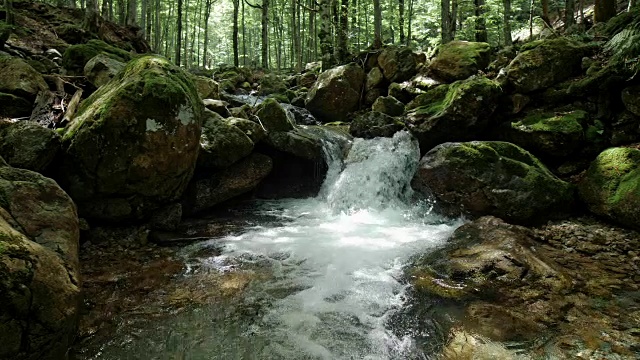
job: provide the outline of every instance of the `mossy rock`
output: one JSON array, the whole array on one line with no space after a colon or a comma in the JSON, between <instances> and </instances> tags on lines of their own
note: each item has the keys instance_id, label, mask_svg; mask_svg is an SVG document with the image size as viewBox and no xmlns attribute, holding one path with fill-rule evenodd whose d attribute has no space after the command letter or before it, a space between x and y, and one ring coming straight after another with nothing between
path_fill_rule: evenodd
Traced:
<instances>
[{"instance_id":1,"label":"mossy rock","mask_svg":"<svg viewBox=\"0 0 640 360\"><path fill-rule=\"evenodd\" d=\"M364 85L365 74L363 69L355 63L336 67L326 71L321 74L307 95L306 103L306 107L320 122L344 121L348 121L348 114L358 109L362 88Z\"/></svg>"},{"instance_id":2,"label":"mossy rock","mask_svg":"<svg viewBox=\"0 0 640 360\"><path fill-rule=\"evenodd\" d=\"M84 65L83 73L87 80L97 88L107 83L120 71L125 67L124 63L114 59L104 54L98 54L98 55L89 60L85 66Z\"/></svg>"},{"instance_id":3,"label":"mossy rock","mask_svg":"<svg viewBox=\"0 0 640 360\"><path fill-rule=\"evenodd\" d=\"M410 79L417 73L417 64L415 55L410 48L403 46L388 46L382 51L378 57L378 65L386 79L391 82L402 82Z\"/></svg>"},{"instance_id":4,"label":"mossy rock","mask_svg":"<svg viewBox=\"0 0 640 360\"><path fill-rule=\"evenodd\" d=\"M236 127L242 131L245 135L249 137L254 144L256 144L266 138L267 134L265 129L259 124L253 121L243 118L231 117L226 119L225 119L228 124Z\"/></svg>"},{"instance_id":5,"label":"mossy rock","mask_svg":"<svg viewBox=\"0 0 640 360\"><path fill-rule=\"evenodd\" d=\"M110 45L103 41L94 39L88 41L86 44L72 45L65 50L62 60L62 65L70 74L82 74L85 66L91 59L100 54L103 54L111 58L121 62L126 63L133 59L136 55Z\"/></svg>"},{"instance_id":6,"label":"mossy rock","mask_svg":"<svg viewBox=\"0 0 640 360\"><path fill-rule=\"evenodd\" d=\"M78 25L66 23L55 27L55 32L59 38L70 44L82 44L86 42L91 38L91 34L87 30L83 29L81 25Z\"/></svg>"},{"instance_id":7,"label":"mossy rock","mask_svg":"<svg viewBox=\"0 0 640 360\"><path fill-rule=\"evenodd\" d=\"M489 64L491 49L489 43L480 42L452 41L438 47L436 56L429 66L429 70L432 75L437 78L447 82L451 82L465 79L476 74L480 71L486 69Z\"/></svg>"},{"instance_id":8,"label":"mossy rock","mask_svg":"<svg viewBox=\"0 0 640 360\"><path fill-rule=\"evenodd\" d=\"M0 56L0 92L13 95L24 98L28 101L33 102L40 91L48 90L48 87L41 74L23 60L16 57L4 56ZM5 106L4 102L1 106Z\"/></svg>"},{"instance_id":9,"label":"mossy rock","mask_svg":"<svg viewBox=\"0 0 640 360\"><path fill-rule=\"evenodd\" d=\"M259 95L283 94L287 92L288 88L282 78L276 74L265 74L260 80L260 84L258 89Z\"/></svg>"},{"instance_id":10,"label":"mossy rock","mask_svg":"<svg viewBox=\"0 0 640 360\"><path fill-rule=\"evenodd\" d=\"M528 93L539 90L545 89L580 73L582 58L591 52L591 48L587 46L567 38L556 38L558 39L544 40L531 49L523 51L510 63L506 69L506 78L518 93Z\"/></svg>"},{"instance_id":11,"label":"mossy rock","mask_svg":"<svg viewBox=\"0 0 640 360\"><path fill-rule=\"evenodd\" d=\"M486 129L493 113L497 106L498 99L502 92L500 86L494 81L484 78L472 78L470 79L456 82L446 87L438 87L428 92L421 101L430 102L423 106L417 107L407 114L408 126L410 130L419 140L422 154L437 145L445 142L470 140L476 137Z\"/></svg>"},{"instance_id":12,"label":"mossy rock","mask_svg":"<svg viewBox=\"0 0 640 360\"><path fill-rule=\"evenodd\" d=\"M583 125L586 125L588 114L584 111L578 110L561 113L538 113L532 114L518 121L506 124L501 132L502 136L505 141L511 142L541 156L560 158L569 156L581 148L584 141L584 136Z\"/></svg>"},{"instance_id":13,"label":"mossy rock","mask_svg":"<svg viewBox=\"0 0 640 360\"><path fill-rule=\"evenodd\" d=\"M275 132L273 131L285 132L293 129L293 127L284 108L278 103L278 101L272 98L268 98L261 103L257 108L255 112L267 132Z\"/></svg>"},{"instance_id":14,"label":"mossy rock","mask_svg":"<svg viewBox=\"0 0 640 360\"><path fill-rule=\"evenodd\" d=\"M275 149L295 156L307 160L318 161L323 159L323 148L321 139L312 133L299 128L285 132L280 131L268 133L267 144Z\"/></svg>"},{"instance_id":15,"label":"mossy rock","mask_svg":"<svg viewBox=\"0 0 640 360\"><path fill-rule=\"evenodd\" d=\"M584 178L579 184L578 188L580 197L587 206L591 212L608 218L614 221L636 229L640 229L640 150L632 148L619 148L606 149L591 164Z\"/></svg>"},{"instance_id":16,"label":"mossy rock","mask_svg":"<svg viewBox=\"0 0 640 360\"><path fill-rule=\"evenodd\" d=\"M32 111L33 106L33 102L21 97L16 96L11 94L0 92L0 116L5 116L10 118L21 117L25 117L30 115Z\"/></svg>"},{"instance_id":17,"label":"mossy rock","mask_svg":"<svg viewBox=\"0 0 640 360\"><path fill-rule=\"evenodd\" d=\"M194 76L193 80L199 95L201 99L211 99L218 100L220 99L219 92L219 86L218 82L214 81L213 79L201 76Z\"/></svg>"},{"instance_id":18,"label":"mossy rock","mask_svg":"<svg viewBox=\"0 0 640 360\"><path fill-rule=\"evenodd\" d=\"M391 96L385 96L377 98L372 106L372 110L375 111L386 114L390 116L399 116L403 114L405 109L404 104L395 98Z\"/></svg>"},{"instance_id":19,"label":"mossy rock","mask_svg":"<svg viewBox=\"0 0 640 360\"><path fill-rule=\"evenodd\" d=\"M197 166L201 168L220 169L228 167L243 158L247 156L252 152L254 145L252 141L243 131L227 122L219 115L213 112L207 110L202 128L202 133L200 139L200 151L198 158Z\"/></svg>"},{"instance_id":20,"label":"mossy rock","mask_svg":"<svg viewBox=\"0 0 640 360\"><path fill-rule=\"evenodd\" d=\"M623 89L622 94L622 100L627 110L637 116L640 116L640 86L631 86Z\"/></svg>"},{"instance_id":21,"label":"mossy rock","mask_svg":"<svg viewBox=\"0 0 640 360\"><path fill-rule=\"evenodd\" d=\"M156 56L145 56L131 62L109 82L81 103L76 116L66 130L63 137L64 161L61 173L61 182L77 203L83 217L117 221L125 219L137 219L145 217L158 205L175 201L181 196L193 173L199 149L201 128L204 108L193 83L187 73L164 58Z\"/></svg>"},{"instance_id":22,"label":"mossy rock","mask_svg":"<svg viewBox=\"0 0 640 360\"><path fill-rule=\"evenodd\" d=\"M349 129L350 134L356 137L368 139L378 137L392 137L395 133L404 129L404 123L382 112L372 111L357 116L351 123Z\"/></svg>"},{"instance_id":23,"label":"mossy rock","mask_svg":"<svg viewBox=\"0 0 640 360\"><path fill-rule=\"evenodd\" d=\"M47 129L34 122L26 121L20 121L18 122L0 122L0 155L12 166L39 172L44 172L60 150L61 142L60 136L51 129Z\"/></svg>"},{"instance_id":24,"label":"mossy rock","mask_svg":"<svg viewBox=\"0 0 640 360\"><path fill-rule=\"evenodd\" d=\"M463 143L447 143L436 146L421 159L420 166L412 182L413 189L434 195L444 212L450 215L465 214L475 216L493 215L517 223L533 223L556 217L564 216L572 210L574 202L574 189L572 185L557 178L536 158L525 150L511 143L487 141L475 141Z\"/></svg>"}]
</instances>

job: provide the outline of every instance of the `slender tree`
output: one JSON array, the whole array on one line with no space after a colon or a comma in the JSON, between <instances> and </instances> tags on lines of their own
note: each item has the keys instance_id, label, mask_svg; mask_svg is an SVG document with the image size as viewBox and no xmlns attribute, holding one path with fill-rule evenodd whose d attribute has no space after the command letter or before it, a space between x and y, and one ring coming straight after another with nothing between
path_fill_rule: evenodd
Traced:
<instances>
[{"instance_id":1,"label":"slender tree","mask_svg":"<svg viewBox=\"0 0 640 360\"><path fill-rule=\"evenodd\" d=\"M182 38L182 28L183 22L182 24L183 6L183 0L177 0L177 16L176 35L175 57L175 61L174 61L176 65L180 66L181 62L181 54L182 48L181 44Z\"/></svg>"},{"instance_id":2,"label":"slender tree","mask_svg":"<svg viewBox=\"0 0 640 360\"><path fill-rule=\"evenodd\" d=\"M128 8L126 20L126 24L132 26L136 25L137 23L137 0L128 0Z\"/></svg>"},{"instance_id":3,"label":"slender tree","mask_svg":"<svg viewBox=\"0 0 640 360\"><path fill-rule=\"evenodd\" d=\"M83 25L84 29L90 32L97 33L99 28L99 22L98 7L97 0L87 0L87 5L85 11L85 16Z\"/></svg>"},{"instance_id":4,"label":"slender tree","mask_svg":"<svg viewBox=\"0 0 640 360\"><path fill-rule=\"evenodd\" d=\"M233 56L234 66L239 66L239 59L238 38L238 32L239 28L238 24L239 6L240 0L233 0L233 21L232 36ZM212 0L206 0L210 3ZM207 41L207 39L204 40ZM208 15L207 18L208 20Z\"/></svg>"},{"instance_id":5,"label":"slender tree","mask_svg":"<svg viewBox=\"0 0 640 360\"><path fill-rule=\"evenodd\" d=\"M616 0L595 0L594 9L594 23L606 22L616 15L616 8L617 4Z\"/></svg>"},{"instance_id":6,"label":"slender tree","mask_svg":"<svg viewBox=\"0 0 640 360\"><path fill-rule=\"evenodd\" d=\"M337 58L339 62L343 63L347 61L348 56L349 52L348 39L348 26L349 4L349 0L341 0L340 15L340 22L339 24L338 35Z\"/></svg>"},{"instance_id":7,"label":"slender tree","mask_svg":"<svg viewBox=\"0 0 640 360\"><path fill-rule=\"evenodd\" d=\"M504 21L503 27L504 37L504 43L506 47L512 45L511 22L511 0L503 0L503 5L504 9L503 13Z\"/></svg>"},{"instance_id":8,"label":"slender tree","mask_svg":"<svg viewBox=\"0 0 640 360\"><path fill-rule=\"evenodd\" d=\"M376 49L381 48L382 44L382 16L381 11L380 0L373 0L374 10L374 38L373 47Z\"/></svg>"},{"instance_id":9,"label":"slender tree","mask_svg":"<svg viewBox=\"0 0 640 360\"><path fill-rule=\"evenodd\" d=\"M565 3L565 29L567 29L571 26L575 24L575 0L566 0Z\"/></svg>"},{"instance_id":10,"label":"slender tree","mask_svg":"<svg viewBox=\"0 0 640 360\"><path fill-rule=\"evenodd\" d=\"M404 20L405 12L405 0L398 0L398 9L399 13L398 24L400 34L399 37L399 41L401 44L405 44L405 31L404 26L405 18Z\"/></svg>"},{"instance_id":11,"label":"slender tree","mask_svg":"<svg viewBox=\"0 0 640 360\"><path fill-rule=\"evenodd\" d=\"M488 36L486 28L486 21L484 15L485 0L474 0L475 6L475 13L476 17L475 24L475 41L480 42L488 42Z\"/></svg>"},{"instance_id":12,"label":"slender tree","mask_svg":"<svg viewBox=\"0 0 640 360\"><path fill-rule=\"evenodd\" d=\"M453 23L454 19L452 15L451 9L451 5L450 0L441 0L441 40L443 44L452 41L454 38L454 27L455 27Z\"/></svg>"}]
</instances>

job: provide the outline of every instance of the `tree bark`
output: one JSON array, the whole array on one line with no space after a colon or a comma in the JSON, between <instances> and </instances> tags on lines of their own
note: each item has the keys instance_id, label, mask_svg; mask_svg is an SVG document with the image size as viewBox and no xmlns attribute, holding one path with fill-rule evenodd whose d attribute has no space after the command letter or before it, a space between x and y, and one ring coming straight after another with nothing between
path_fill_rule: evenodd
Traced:
<instances>
[{"instance_id":1,"label":"tree bark","mask_svg":"<svg viewBox=\"0 0 640 360\"><path fill-rule=\"evenodd\" d=\"M398 0L398 4L399 16L398 20L399 30L399 42L402 44L406 43L405 42L405 33L404 26L405 18L404 20L405 12L405 0Z\"/></svg>"},{"instance_id":2,"label":"tree bark","mask_svg":"<svg viewBox=\"0 0 640 360\"><path fill-rule=\"evenodd\" d=\"M565 30L569 28L571 26L575 24L575 0L566 0L565 5Z\"/></svg>"},{"instance_id":3,"label":"tree bark","mask_svg":"<svg viewBox=\"0 0 640 360\"><path fill-rule=\"evenodd\" d=\"M340 21L338 33L338 62L342 63L346 62L348 57L349 52L348 41L348 30L349 0L341 0L340 17Z\"/></svg>"},{"instance_id":4,"label":"tree bark","mask_svg":"<svg viewBox=\"0 0 640 360\"><path fill-rule=\"evenodd\" d=\"M128 8L126 20L126 24L130 26L132 26L136 25L137 19L137 0L128 0Z\"/></svg>"},{"instance_id":5,"label":"tree bark","mask_svg":"<svg viewBox=\"0 0 640 360\"><path fill-rule=\"evenodd\" d=\"M488 38L486 28L486 22L484 16L484 12L485 0L474 0L475 6L475 13L476 17L475 26L475 38L476 42L487 42Z\"/></svg>"},{"instance_id":6,"label":"tree bark","mask_svg":"<svg viewBox=\"0 0 640 360\"><path fill-rule=\"evenodd\" d=\"M238 31L239 27L238 26L239 4L239 0L233 0L233 27L232 31L233 31L232 35L233 55L234 66L239 66L239 60L238 37ZM205 45L208 38L208 27L207 25L205 36ZM207 0L207 3L210 4L212 0ZM208 15L207 17L207 23L208 21ZM206 45L205 46L206 51Z\"/></svg>"},{"instance_id":7,"label":"tree bark","mask_svg":"<svg viewBox=\"0 0 640 360\"><path fill-rule=\"evenodd\" d=\"M637 2L637 0L629 0L629 2L627 10L629 12L631 12L632 8L636 6Z\"/></svg>"},{"instance_id":8,"label":"tree bark","mask_svg":"<svg viewBox=\"0 0 640 360\"><path fill-rule=\"evenodd\" d=\"M406 45L408 46L411 44L412 34L413 12L414 0L409 0L408 14L407 33L407 38Z\"/></svg>"},{"instance_id":9,"label":"tree bark","mask_svg":"<svg viewBox=\"0 0 640 360\"><path fill-rule=\"evenodd\" d=\"M269 68L269 54L268 23L269 17L268 19L269 4L270 0L263 0L262 7L262 15L261 19L262 31L262 36L261 40L262 44L262 66L265 70Z\"/></svg>"},{"instance_id":10,"label":"tree bark","mask_svg":"<svg viewBox=\"0 0 640 360\"><path fill-rule=\"evenodd\" d=\"M87 5L85 11L85 15L83 27L86 30L93 33L98 33L99 28L99 24L98 7L97 0L87 0Z\"/></svg>"},{"instance_id":11,"label":"tree bark","mask_svg":"<svg viewBox=\"0 0 640 360\"><path fill-rule=\"evenodd\" d=\"M513 43L512 39L511 30L511 23L510 25L511 17L511 0L503 0L504 12L504 18L503 31L504 29L505 46L509 46Z\"/></svg>"},{"instance_id":12,"label":"tree bark","mask_svg":"<svg viewBox=\"0 0 640 360\"><path fill-rule=\"evenodd\" d=\"M182 40L182 22L183 4L183 0L177 0L177 24L176 35L175 58L175 64L180 66L181 62Z\"/></svg>"},{"instance_id":13,"label":"tree bark","mask_svg":"<svg viewBox=\"0 0 640 360\"><path fill-rule=\"evenodd\" d=\"M441 42L444 44L449 42L453 40L454 36L453 37L452 15L450 5L451 5L450 0L441 0Z\"/></svg>"},{"instance_id":14,"label":"tree bark","mask_svg":"<svg viewBox=\"0 0 640 360\"><path fill-rule=\"evenodd\" d=\"M374 37L373 48L378 49L382 47L382 18L381 11L380 0L373 0L374 10Z\"/></svg>"},{"instance_id":15,"label":"tree bark","mask_svg":"<svg viewBox=\"0 0 640 360\"><path fill-rule=\"evenodd\" d=\"M616 6L617 4L615 0L595 0L594 9L594 22L597 23L606 22L616 15Z\"/></svg>"},{"instance_id":16,"label":"tree bark","mask_svg":"<svg viewBox=\"0 0 640 360\"><path fill-rule=\"evenodd\" d=\"M321 28L318 34L318 39L320 43L320 48L323 65L322 64L323 69L329 69L333 64L333 49L331 35L331 0L322 0L317 4L319 4L321 16Z\"/></svg>"},{"instance_id":17,"label":"tree bark","mask_svg":"<svg viewBox=\"0 0 640 360\"><path fill-rule=\"evenodd\" d=\"M9 25L15 25L15 17L13 7L13 0L4 0L4 5L6 13L6 23Z\"/></svg>"},{"instance_id":18,"label":"tree bark","mask_svg":"<svg viewBox=\"0 0 640 360\"><path fill-rule=\"evenodd\" d=\"M551 25L550 21L549 10L549 0L541 0L542 10L542 18L544 22L548 25Z\"/></svg>"}]
</instances>

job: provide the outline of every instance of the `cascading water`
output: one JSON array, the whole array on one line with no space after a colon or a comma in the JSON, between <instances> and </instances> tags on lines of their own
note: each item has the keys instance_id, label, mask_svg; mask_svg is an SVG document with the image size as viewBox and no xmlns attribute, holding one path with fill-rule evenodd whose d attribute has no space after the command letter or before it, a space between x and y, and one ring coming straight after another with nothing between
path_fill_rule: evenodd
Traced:
<instances>
[{"instance_id":1,"label":"cascading water","mask_svg":"<svg viewBox=\"0 0 640 360\"><path fill-rule=\"evenodd\" d=\"M139 333L136 341L115 341L104 346L97 359L174 359L426 359L415 346L410 336L400 337L389 329L389 319L403 304L405 285L399 279L410 257L442 244L458 224L431 214L424 202L415 201L409 184L419 161L418 145L407 132L400 132L392 138L356 139L346 160L342 162L338 146L328 146L329 171L321 192L317 198L260 202L253 211L265 220L239 234L195 245L191 250L208 246L223 246L222 254L204 261L207 267L221 271L230 267L258 267L269 270L270 278L249 287L242 305L232 304L227 308L199 308L176 316ZM250 316L228 316L239 307L253 309Z\"/></svg>"}]
</instances>

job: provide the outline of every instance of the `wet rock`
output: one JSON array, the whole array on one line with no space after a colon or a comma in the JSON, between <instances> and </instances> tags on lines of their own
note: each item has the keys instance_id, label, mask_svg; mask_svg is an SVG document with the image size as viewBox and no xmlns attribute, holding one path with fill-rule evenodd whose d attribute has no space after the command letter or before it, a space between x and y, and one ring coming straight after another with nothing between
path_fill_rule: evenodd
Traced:
<instances>
[{"instance_id":1,"label":"wet rock","mask_svg":"<svg viewBox=\"0 0 640 360\"><path fill-rule=\"evenodd\" d=\"M429 66L429 70L432 75L437 78L447 82L451 82L459 80L463 80L486 69L489 64L491 49L488 43L480 42L452 41L438 47L436 56Z\"/></svg>"},{"instance_id":2,"label":"wet rock","mask_svg":"<svg viewBox=\"0 0 640 360\"><path fill-rule=\"evenodd\" d=\"M47 360L66 359L68 350L75 338L80 301L78 251L78 219L73 202L54 181L32 171L13 168L3 163L0 167L0 196L3 200L0 210L0 301L3 305L0 309L0 359L43 359Z\"/></svg>"},{"instance_id":3,"label":"wet rock","mask_svg":"<svg viewBox=\"0 0 640 360\"><path fill-rule=\"evenodd\" d=\"M298 128L293 130L285 132L272 132L268 134L267 143L275 149L295 156L303 159L315 161L320 161L323 156L322 143L320 138L311 133L300 128Z\"/></svg>"},{"instance_id":4,"label":"wet rock","mask_svg":"<svg viewBox=\"0 0 640 360\"><path fill-rule=\"evenodd\" d=\"M304 108L304 103L303 107L299 107L293 104L280 104L286 110L289 115L289 119L293 119L296 125L321 125L315 118L308 110Z\"/></svg>"},{"instance_id":5,"label":"wet rock","mask_svg":"<svg viewBox=\"0 0 640 360\"><path fill-rule=\"evenodd\" d=\"M210 111L206 110L200 138L200 151L198 157L197 166L201 168L220 169L228 167L234 163L247 156L252 152L254 145L252 141L243 131L227 122L219 115Z\"/></svg>"},{"instance_id":6,"label":"wet rock","mask_svg":"<svg viewBox=\"0 0 640 360\"><path fill-rule=\"evenodd\" d=\"M199 149L201 128L204 109L195 89L187 74L163 58L148 56L133 61L111 81L83 101L74 120L66 130L63 137L64 160L60 173L60 181L77 204L82 217L116 221L143 218L157 206L175 201L182 195L193 173Z\"/></svg>"},{"instance_id":7,"label":"wet rock","mask_svg":"<svg viewBox=\"0 0 640 360\"><path fill-rule=\"evenodd\" d=\"M378 58L378 64L385 78L391 82L402 82L410 79L417 73L417 65L415 56L410 48L401 46L389 46L381 52Z\"/></svg>"},{"instance_id":8,"label":"wet rock","mask_svg":"<svg viewBox=\"0 0 640 360\"><path fill-rule=\"evenodd\" d=\"M410 102L424 91L416 87L410 82L404 82L402 83L393 83L389 86L388 91L389 96L392 96L402 102L406 104Z\"/></svg>"},{"instance_id":9,"label":"wet rock","mask_svg":"<svg viewBox=\"0 0 640 360\"><path fill-rule=\"evenodd\" d=\"M7 162L10 166L41 172L45 171L51 163L60 149L61 145L61 140L59 135L53 131L45 128L36 123L27 121L9 122L0 122L0 154Z\"/></svg>"},{"instance_id":10,"label":"wet rock","mask_svg":"<svg viewBox=\"0 0 640 360\"><path fill-rule=\"evenodd\" d=\"M622 100L627 110L637 116L640 116L640 86L634 86L626 88L622 91Z\"/></svg>"},{"instance_id":11,"label":"wet rock","mask_svg":"<svg viewBox=\"0 0 640 360\"><path fill-rule=\"evenodd\" d=\"M456 82L446 87L446 92L438 91L442 86L430 91L434 92L433 100L427 104L416 108L407 114L408 126L410 130L420 142L421 152L425 152L437 145L449 141L461 141L474 139L487 128L492 114L497 106L497 99L501 94L501 90L497 83L484 77Z\"/></svg>"},{"instance_id":12,"label":"wet rock","mask_svg":"<svg viewBox=\"0 0 640 360\"><path fill-rule=\"evenodd\" d=\"M384 80L384 76L381 69L378 67L374 67L374 68L370 70L367 74L366 78L365 89L368 91L379 86L383 81Z\"/></svg>"},{"instance_id":13,"label":"wet rock","mask_svg":"<svg viewBox=\"0 0 640 360\"><path fill-rule=\"evenodd\" d=\"M539 156L556 157L567 157L582 148L584 139L583 126L586 122L588 115L585 111L579 110L559 113L538 113L532 114L518 121L505 124L500 132L502 140L513 143Z\"/></svg>"},{"instance_id":14,"label":"wet rock","mask_svg":"<svg viewBox=\"0 0 640 360\"><path fill-rule=\"evenodd\" d=\"M403 114L405 107L403 103L391 96L387 96L385 97L380 97L374 102L372 106L372 110L375 111L386 114L390 116L399 116Z\"/></svg>"},{"instance_id":15,"label":"wet rock","mask_svg":"<svg viewBox=\"0 0 640 360\"><path fill-rule=\"evenodd\" d=\"M250 191L256 187L270 172L272 168L272 160L267 156L257 153L253 153L244 159L228 168L208 178L198 179L194 180L185 194L185 200L184 204L189 213L194 213L211 208L222 202Z\"/></svg>"},{"instance_id":16,"label":"wet rock","mask_svg":"<svg viewBox=\"0 0 640 360\"><path fill-rule=\"evenodd\" d=\"M260 85L258 91L260 95L281 94L285 93L288 89L285 83L281 77L276 74L265 74L260 80Z\"/></svg>"},{"instance_id":17,"label":"wet rock","mask_svg":"<svg viewBox=\"0 0 640 360\"><path fill-rule=\"evenodd\" d=\"M293 129L293 127L285 110L276 100L269 98L262 102L257 108L255 112L267 132L287 131Z\"/></svg>"},{"instance_id":18,"label":"wet rock","mask_svg":"<svg viewBox=\"0 0 640 360\"><path fill-rule=\"evenodd\" d=\"M608 218L614 221L636 229L640 229L640 150L632 148L610 148L601 153L591 164L584 178L579 184L578 189L581 200L586 204L591 212Z\"/></svg>"},{"instance_id":19,"label":"wet rock","mask_svg":"<svg viewBox=\"0 0 640 360\"><path fill-rule=\"evenodd\" d=\"M441 359L446 360L511 360L517 358L516 354L500 344L492 342L482 336L465 331L461 329L453 329L449 335L449 339L447 343L444 347L441 353Z\"/></svg>"},{"instance_id":20,"label":"wet rock","mask_svg":"<svg viewBox=\"0 0 640 360\"><path fill-rule=\"evenodd\" d=\"M85 66L91 59L100 54L103 54L111 58L120 62L126 63L133 58L132 54L124 50L115 47L108 44L103 41L93 39L84 44L73 45L68 47L65 51L62 58L62 66L68 73L73 75L78 74L82 74Z\"/></svg>"},{"instance_id":21,"label":"wet rock","mask_svg":"<svg viewBox=\"0 0 640 360\"><path fill-rule=\"evenodd\" d=\"M239 107L235 107L229 108L230 117L234 118L249 119L249 115L251 108L250 106L245 104Z\"/></svg>"},{"instance_id":22,"label":"wet rock","mask_svg":"<svg viewBox=\"0 0 640 360\"><path fill-rule=\"evenodd\" d=\"M220 99L219 92L219 84L215 81L213 79L202 76L194 76L193 79L197 92L201 99L209 99L218 100Z\"/></svg>"},{"instance_id":23,"label":"wet rock","mask_svg":"<svg viewBox=\"0 0 640 360\"><path fill-rule=\"evenodd\" d=\"M109 82L118 72L124 68L125 64L104 54L99 54L88 61L84 68L83 72L88 81L97 88Z\"/></svg>"},{"instance_id":24,"label":"wet rock","mask_svg":"<svg viewBox=\"0 0 640 360\"><path fill-rule=\"evenodd\" d=\"M308 72L303 74L299 77L297 81L297 85L303 87L308 88L312 87L317 79L317 74L316 74L312 72Z\"/></svg>"},{"instance_id":25,"label":"wet rock","mask_svg":"<svg viewBox=\"0 0 640 360\"><path fill-rule=\"evenodd\" d=\"M523 93L527 93L547 88L578 74L581 72L581 59L590 52L588 47L567 38L558 38L549 40L542 40L531 49L523 51L510 63L506 69L506 76L517 92Z\"/></svg>"},{"instance_id":26,"label":"wet rock","mask_svg":"<svg viewBox=\"0 0 640 360\"><path fill-rule=\"evenodd\" d=\"M149 223L150 229L155 230L172 231L177 229L182 219L182 204L178 203L173 204L169 205L155 211L151 217Z\"/></svg>"},{"instance_id":27,"label":"wet rock","mask_svg":"<svg viewBox=\"0 0 640 360\"><path fill-rule=\"evenodd\" d=\"M404 124L400 121L382 112L372 111L357 116L351 123L349 129L350 134L356 137L368 139L379 137L392 137L397 132L404 128Z\"/></svg>"},{"instance_id":28,"label":"wet rock","mask_svg":"<svg viewBox=\"0 0 640 360\"><path fill-rule=\"evenodd\" d=\"M266 138L267 134L264 128L259 124L253 121L245 119L239 118L230 117L230 118L225 119L228 124L236 127L242 131L245 135L249 137L254 145Z\"/></svg>"},{"instance_id":29,"label":"wet rock","mask_svg":"<svg viewBox=\"0 0 640 360\"><path fill-rule=\"evenodd\" d=\"M203 102L205 108L213 112L218 114L223 117L228 117L231 115L228 108L227 108L230 104L226 102L221 100L209 99L204 99Z\"/></svg>"},{"instance_id":30,"label":"wet rock","mask_svg":"<svg viewBox=\"0 0 640 360\"><path fill-rule=\"evenodd\" d=\"M445 213L453 215L466 214L474 216L492 215L519 223L526 223L545 220L551 217L563 215L571 211L574 201L574 190L573 186L557 178L544 165L528 152L515 145L504 142L485 142L476 141L464 143L445 143L434 148L421 159L420 166L412 182L414 189L427 193L432 193L442 206Z\"/></svg>"},{"instance_id":31,"label":"wet rock","mask_svg":"<svg viewBox=\"0 0 640 360\"><path fill-rule=\"evenodd\" d=\"M306 104L306 108L320 121L324 123L336 121L346 121L350 112L357 110L360 98L365 76L364 70L357 65L352 63L327 70L321 74L316 82L307 95Z\"/></svg>"},{"instance_id":32,"label":"wet rock","mask_svg":"<svg viewBox=\"0 0 640 360\"><path fill-rule=\"evenodd\" d=\"M14 117L25 116L29 116L31 112L31 106L37 95L41 91L47 90L48 87L43 78L42 75L20 58L7 56L0 56L0 96L4 99L0 104L0 116L9 116Z\"/></svg>"}]
</instances>

